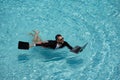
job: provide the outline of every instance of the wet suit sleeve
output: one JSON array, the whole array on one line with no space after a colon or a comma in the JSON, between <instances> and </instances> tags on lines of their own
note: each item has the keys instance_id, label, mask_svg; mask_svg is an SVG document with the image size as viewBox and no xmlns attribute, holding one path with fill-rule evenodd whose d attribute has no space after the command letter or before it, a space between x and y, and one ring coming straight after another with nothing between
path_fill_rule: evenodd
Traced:
<instances>
[{"instance_id":1,"label":"wet suit sleeve","mask_svg":"<svg viewBox=\"0 0 120 80\"><path fill-rule=\"evenodd\" d=\"M66 46L71 50L74 48L69 44L66 42L65 41L65 46Z\"/></svg>"},{"instance_id":2,"label":"wet suit sleeve","mask_svg":"<svg viewBox=\"0 0 120 80\"><path fill-rule=\"evenodd\" d=\"M36 44L36 46L40 46L50 48L55 49L56 45L56 42L52 40L48 40L47 42L44 42L40 44Z\"/></svg>"},{"instance_id":3,"label":"wet suit sleeve","mask_svg":"<svg viewBox=\"0 0 120 80\"><path fill-rule=\"evenodd\" d=\"M35 44L35 46L40 46L47 47L48 46L48 42L46 42L39 44Z\"/></svg>"},{"instance_id":4,"label":"wet suit sleeve","mask_svg":"<svg viewBox=\"0 0 120 80\"><path fill-rule=\"evenodd\" d=\"M45 46L43 47L47 46L48 43L42 43L40 44L36 44L36 46Z\"/></svg>"}]
</instances>

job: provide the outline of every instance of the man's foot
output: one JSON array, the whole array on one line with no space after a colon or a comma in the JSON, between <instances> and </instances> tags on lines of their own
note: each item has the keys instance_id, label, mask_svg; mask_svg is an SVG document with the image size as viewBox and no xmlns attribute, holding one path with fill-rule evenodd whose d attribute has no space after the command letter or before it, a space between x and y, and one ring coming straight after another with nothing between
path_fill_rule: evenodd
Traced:
<instances>
[{"instance_id":1,"label":"man's foot","mask_svg":"<svg viewBox=\"0 0 120 80\"><path fill-rule=\"evenodd\" d=\"M32 33L28 33L28 35L34 36L35 35L31 32Z\"/></svg>"},{"instance_id":2,"label":"man's foot","mask_svg":"<svg viewBox=\"0 0 120 80\"><path fill-rule=\"evenodd\" d=\"M39 31L37 30L33 30L33 31L35 34L39 34Z\"/></svg>"}]
</instances>

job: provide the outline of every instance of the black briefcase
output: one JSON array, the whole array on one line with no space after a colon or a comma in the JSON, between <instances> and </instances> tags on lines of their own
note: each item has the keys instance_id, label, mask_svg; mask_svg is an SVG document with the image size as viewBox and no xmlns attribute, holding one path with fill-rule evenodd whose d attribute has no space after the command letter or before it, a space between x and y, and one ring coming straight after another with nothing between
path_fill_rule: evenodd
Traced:
<instances>
[{"instance_id":1,"label":"black briefcase","mask_svg":"<svg viewBox=\"0 0 120 80\"><path fill-rule=\"evenodd\" d=\"M28 50L29 48L29 43L27 42L19 41L18 44L18 49Z\"/></svg>"}]
</instances>

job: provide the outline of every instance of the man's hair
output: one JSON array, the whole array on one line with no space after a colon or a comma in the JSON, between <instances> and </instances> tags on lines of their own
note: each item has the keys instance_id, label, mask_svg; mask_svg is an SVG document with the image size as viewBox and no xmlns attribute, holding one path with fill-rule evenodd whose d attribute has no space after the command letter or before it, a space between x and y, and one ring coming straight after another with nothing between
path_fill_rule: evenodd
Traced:
<instances>
[{"instance_id":1,"label":"man's hair","mask_svg":"<svg viewBox=\"0 0 120 80\"><path fill-rule=\"evenodd\" d=\"M55 39L56 41L58 37L63 36L61 34L57 34L55 37Z\"/></svg>"}]
</instances>

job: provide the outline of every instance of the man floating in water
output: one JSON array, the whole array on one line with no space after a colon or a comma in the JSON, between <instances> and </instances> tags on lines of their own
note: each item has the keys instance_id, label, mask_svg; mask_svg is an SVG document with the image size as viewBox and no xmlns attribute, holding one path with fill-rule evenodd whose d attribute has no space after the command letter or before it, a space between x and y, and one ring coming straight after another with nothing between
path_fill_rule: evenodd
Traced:
<instances>
[{"instance_id":1,"label":"man floating in water","mask_svg":"<svg viewBox=\"0 0 120 80\"><path fill-rule=\"evenodd\" d=\"M59 49L64 47L68 47L67 48L71 50L69 51L76 53L80 52L85 48L87 44L86 43L83 47L77 46L73 48L68 42L64 41L64 39L61 34L57 34L55 37L55 40L42 41L40 37L39 36L39 31L32 31L35 33L29 33L34 37L33 40L33 44L29 45L29 44L30 43L26 42L19 41L18 48L21 49L28 49L32 47L39 46L52 49Z\"/></svg>"},{"instance_id":2,"label":"man floating in water","mask_svg":"<svg viewBox=\"0 0 120 80\"><path fill-rule=\"evenodd\" d=\"M55 40L42 41L39 36L39 31L34 31L34 35L32 32L31 34L34 38L33 39L33 43L35 43L29 46L31 47L36 46L40 46L48 48L55 49L62 48L66 46L67 47L71 50L74 48L65 41L64 40L64 39L61 34L57 34L55 37Z\"/></svg>"}]
</instances>

